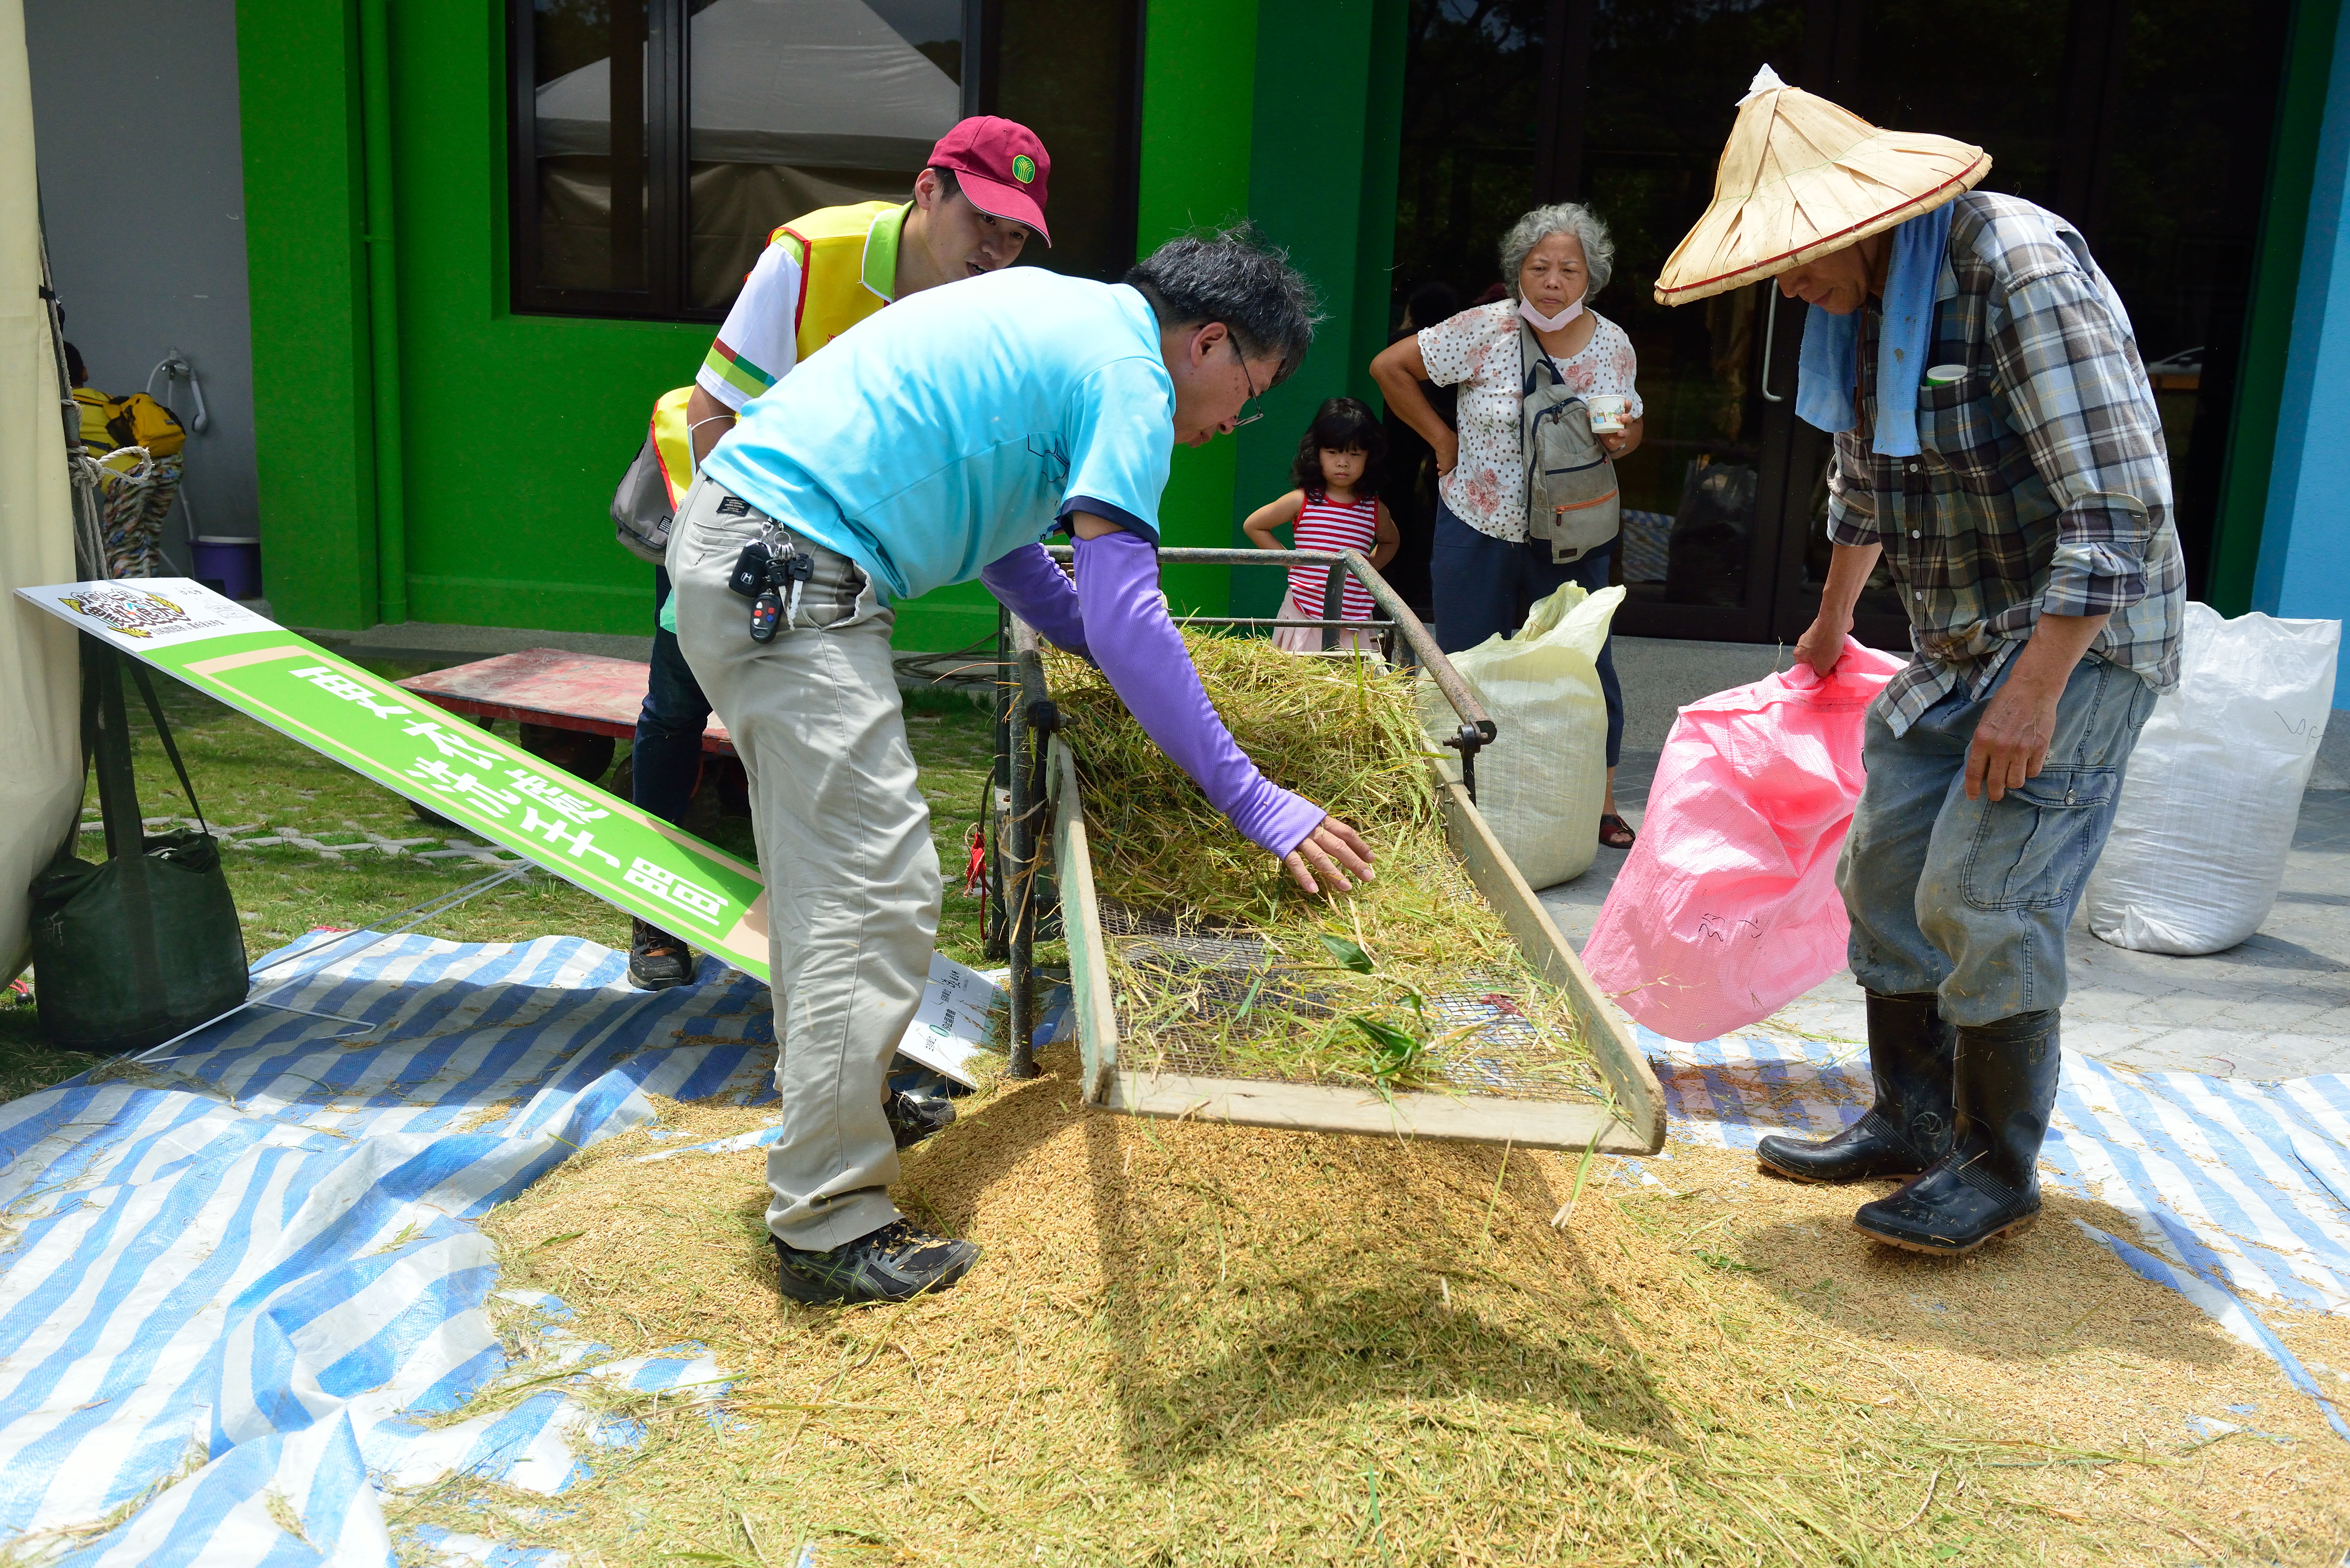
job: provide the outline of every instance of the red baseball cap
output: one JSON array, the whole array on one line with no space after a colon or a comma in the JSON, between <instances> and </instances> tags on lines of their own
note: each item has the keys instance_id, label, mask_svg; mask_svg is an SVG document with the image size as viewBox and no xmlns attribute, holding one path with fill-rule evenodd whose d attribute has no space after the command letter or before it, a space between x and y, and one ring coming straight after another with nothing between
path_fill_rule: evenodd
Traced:
<instances>
[{"instance_id":1,"label":"red baseball cap","mask_svg":"<svg viewBox=\"0 0 2350 1568\"><path fill-rule=\"evenodd\" d=\"M963 192L983 212L1028 226L1051 244L1044 216L1051 160L1041 140L1025 126L1003 117L984 116L962 119L935 144L926 165L953 171Z\"/></svg>"}]
</instances>

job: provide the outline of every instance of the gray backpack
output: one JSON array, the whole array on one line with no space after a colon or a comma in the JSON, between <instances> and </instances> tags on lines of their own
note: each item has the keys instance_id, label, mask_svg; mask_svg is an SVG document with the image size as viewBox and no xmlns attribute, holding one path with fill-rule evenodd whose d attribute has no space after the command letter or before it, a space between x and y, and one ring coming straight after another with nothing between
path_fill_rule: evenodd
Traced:
<instances>
[{"instance_id":1,"label":"gray backpack","mask_svg":"<svg viewBox=\"0 0 2350 1568\"><path fill-rule=\"evenodd\" d=\"M639 559L656 566L664 565L674 514L655 440L650 433L615 492L611 508L618 544Z\"/></svg>"},{"instance_id":2,"label":"gray backpack","mask_svg":"<svg viewBox=\"0 0 2350 1568\"><path fill-rule=\"evenodd\" d=\"M1527 480L1528 531L1531 537L1549 542L1553 564L1568 564L1615 539L1620 530L1621 508L1616 475L1607 450L1591 430L1588 409L1580 397L1565 387L1559 369L1522 320L1519 328L1523 367L1522 446Z\"/></svg>"}]
</instances>

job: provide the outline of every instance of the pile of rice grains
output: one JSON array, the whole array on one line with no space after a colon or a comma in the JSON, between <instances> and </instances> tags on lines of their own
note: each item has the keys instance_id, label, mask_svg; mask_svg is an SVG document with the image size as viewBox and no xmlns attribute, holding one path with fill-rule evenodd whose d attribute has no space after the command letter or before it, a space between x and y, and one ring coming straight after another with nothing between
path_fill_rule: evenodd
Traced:
<instances>
[{"instance_id":1,"label":"pile of rice grains","mask_svg":"<svg viewBox=\"0 0 2350 1568\"><path fill-rule=\"evenodd\" d=\"M2135 1235L2126 1215L2057 1194L2036 1230L1960 1262L1877 1249L1847 1228L1854 1203L1889 1189L1798 1186L1757 1176L1750 1157L1684 1143L1639 1167L1600 1157L1122 1118L1082 1106L1072 1048L1046 1053L1045 1077L966 1098L957 1124L905 1156L896 1198L916 1218L982 1243L979 1265L954 1291L903 1306L850 1311L778 1305L759 1149L637 1158L773 1124L773 1106L658 1104L663 1124L594 1145L487 1219L506 1293L551 1292L572 1311L562 1326L615 1360L698 1344L728 1379L657 1397L525 1358L454 1418L565 1386L626 1442L576 1441L585 1469L559 1497L458 1478L385 1501L407 1562L433 1562L418 1525L566 1551L575 1565L682 1562L784 1568L811 1542L816 1564L1535 1563L1726 1564L2338 1563L2350 1542L2350 1449L2263 1355L2231 1341L2186 1300L2134 1274L2068 1220ZM2350 1367L2350 1324L2262 1308L2303 1362ZM546 1343L504 1294L507 1341L525 1353Z\"/></svg>"},{"instance_id":2,"label":"pile of rice grains","mask_svg":"<svg viewBox=\"0 0 2350 1568\"><path fill-rule=\"evenodd\" d=\"M2125 1215L2059 1194L2035 1231L1961 1261L1878 1249L1848 1229L1853 1205L1887 1189L1800 1186L1758 1177L1749 1156L1680 1142L1654 1161L1118 1117L1082 1106L1073 1045L1046 1052L1043 1077L969 1096L954 1126L906 1155L894 1197L911 1216L985 1249L956 1290L898 1307L847 1311L779 1303L764 1229L764 1154L722 1142L774 1123L773 1106L655 1101L660 1121L589 1147L484 1221L503 1272L493 1309L516 1363L443 1421L486 1414L556 1386L587 1407L578 1479L554 1499L460 1475L386 1501L404 1562L436 1561L422 1525L568 1552L573 1563L1378 1563L1804 1564L2339 1563L2350 1522L2350 1449L2264 1355L2229 1339L2184 1298L2136 1276L2068 1219L2131 1235ZM1312 764L1356 769L1354 788L1315 787L1383 836L1380 892L1335 910L1291 900L1171 785L1149 810L1192 814L1101 867L1121 898L1253 926L1289 950L1344 932L1389 977L1467 952L1498 964L1501 940L1384 904L1433 823L1390 687L1336 662L1309 701L1257 710L1218 691L1245 744L1296 788ZM583 1338L596 1362L706 1348L726 1380L653 1396L568 1366ZM2268 1310L2304 1363L2350 1368L2350 1324ZM1386 724L1386 742L1315 763L1326 702ZM1065 670L1055 672L1084 736L1113 728ZM554 1293L571 1313L553 1341L517 1301ZM1152 831L1133 787L1104 838ZM1200 650L1214 681L1227 650Z\"/></svg>"},{"instance_id":3,"label":"pile of rice grains","mask_svg":"<svg viewBox=\"0 0 2350 1568\"><path fill-rule=\"evenodd\" d=\"M1097 670L1069 655L1049 655L1047 675L1078 770L1120 1023L1121 1064L1214 1075L1567 1098L1602 1098L1606 1091L1563 994L1538 979L1496 914L1474 890L1446 844L1428 764L1430 746L1415 716L1412 676L1351 655L1299 658L1258 639L1191 635L1186 639L1208 692L1241 747L1274 783L1315 801L1359 829L1372 846L1376 878L1355 893L1326 899L1303 893L1273 858L1242 838L1146 734Z\"/></svg>"}]
</instances>

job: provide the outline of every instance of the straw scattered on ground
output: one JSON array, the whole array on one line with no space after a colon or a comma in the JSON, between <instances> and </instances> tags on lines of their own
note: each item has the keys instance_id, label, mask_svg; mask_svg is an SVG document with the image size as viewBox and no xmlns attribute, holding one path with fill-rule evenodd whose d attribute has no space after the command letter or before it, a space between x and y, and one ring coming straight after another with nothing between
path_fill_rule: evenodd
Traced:
<instances>
[{"instance_id":1,"label":"straw scattered on ground","mask_svg":"<svg viewBox=\"0 0 2350 1568\"><path fill-rule=\"evenodd\" d=\"M571 1327L624 1355L698 1341L737 1379L721 1400L693 1389L665 1403L586 1390L642 1425L641 1447L588 1450L589 1474L556 1501L462 1479L388 1503L399 1531L427 1521L572 1552L575 1562L786 1563L807 1541L825 1563L2091 1563L2339 1562L2350 1530L2350 1450L2264 1357L2229 1340L2184 1300L2130 1273L2067 1220L2131 1233L2113 1210L2057 1195L2039 1229L1967 1261L1929 1260L1875 1248L1847 1228L1858 1193L1769 1181L1744 1157L1679 1145L1636 1187L1613 1161L1455 1146L1125 1119L1080 1108L1069 1054L1053 1054L1044 1079L1000 1089L905 1161L900 1204L987 1249L960 1289L903 1307L846 1311L779 1305L761 1216L766 1198L756 1152L631 1162L661 1144L636 1132L587 1151L488 1220L509 1288L555 1291L577 1312ZM2272 1314L2310 1360L2350 1366L2350 1336L2336 1321ZM756 1107L676 1106L670 1126L713 1137L772 1119ZM2193 1415L2246 1428L2211 1440L2189 1430Z\"/></svg>"},{"instance_id":2,"label":"straw scattered on ground","mask_svg":"<svg viewBox=\"0 0 2350 1568\"><path fill-rule=\"evenodd\" d=\"M1409 675L1354 657L1297 657L1263 640L1191 633L1185 638L1206 690L1239 745L1274 783L1308 797L1360 829L1373 847L1376 879L1347 896L1320 899L1302 893L1271 857L1243 839L1138 724L1098 671L1069 655L1050 655L1047 674L1080 774L1097 894L1110 909L1109 967L1120 1001L1121 1059L1137 1066L1283 1079L1359 1083L1385 1090L1438 1087L1492 1089L1497 1063L1518 1092L1548 1096L1604 1094L1565 996L1537 979L1497 915L1475 893L1444 840Z\"/></svg>"}]
</instances>

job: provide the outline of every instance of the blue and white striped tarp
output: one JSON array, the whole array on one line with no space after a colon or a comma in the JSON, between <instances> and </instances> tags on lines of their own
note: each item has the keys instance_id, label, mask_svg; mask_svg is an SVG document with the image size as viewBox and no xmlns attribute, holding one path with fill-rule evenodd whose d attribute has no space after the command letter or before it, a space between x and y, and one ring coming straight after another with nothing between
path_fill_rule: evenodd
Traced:
<instances>
[{"instance_id":1,"label":"blue and white striped tarp","mask_svg":"<svg viewBox=\"0 0 2350 1568\"><path fill-rule=\"evenodd\" d=\"M365 1032L304 1013L246 1012L151 1066L121 1063L0 1107L0 1537L26 1559L72 1563L390 1563L385 1495L463 1469L555 1493L576 1475L580 1444L627 1436L591 1430L558 1383L497 1412L436 1428L414 1417L453 1409L507 1366L490 1324L494 1261L473 1221L581 1147L649 1118L648 1096L770 1098L771 1029L764 989L707 961L696 986L650 995L626 988L624 956L576 939L466 946L407 936L324 968L281 999L367 1022ZM2257 1333L2249 1297L2350 1311L2350 1087L2336 1077L2275 1085L2118 1072L2071 1060L2049 1152L2051 1178L2131 1213L2140 1236L2106 1239L2126 1262ZM1844 1048L1747 1040L1682 1047L1643 1033L1666 1085L1678 1135L1742 1147L1772 1127L1822 1131L1856 1118L1867 1101L1866 1067ZM551 1325L529 1372L577 1364L639 1387L713 1388L725 1371L691 1348L623 1363L565 1334L559 1301L527 1299ZM542 1557L487 1538L436 1535L428 1544L450 1560L521 1564Z\"/></svg>"},{"instance_id":2,"label":"blue and white striped tarp","mask_svg":"<svg viewBox=\"0 0 2350 1568\"><path fill-rule=\"evenodd\" d=\"M577 1407L554 1387L492 1417L432 1428L406 1417L452 1408L505 1366L485 1307L495 1282L491 1248L473 1222L582 1147L650 1118L647 1096L771 1097L772 1028L764 988L706 960L699 986L650 995L627 988L624 956L576 939L465 946L407 936L326 968L279 999L367 1022L365 1033L300 1013L253 1010L223 1023L156 1064L117 1062L0 1111L0 1535L29 1556L74 1563L390 1563L380 1492L464 1469L545 1491L571 1477ZM691 1354L595 1366L641 1388L708 1383L719 1369Z\"/></svg>"},{"instance_id":3,"label":"blue and white striped tarp","mask_svg":"<svg viewBox=\"0 0 2350 1568\"><path fill-rule=\"evenodd\" d=\"M2067 1052L2042 1165L2043 1183L2106 1203L2129 1216L2139 1234L2128 1241L2085 1226L2139 1274L2183 1293L2239 1338L2277 1358L2289 1380L2317 1399L2338 1431L2350 1439L2350 1427L2245 1298L2336 1314L2350 1314L2350 1079L2337 1075L2271 1082L2123 1070ZM1863 1047L1746 1036L1684 1045L1643 1028L1638 1033L1666 1090L1669 1125L1677 1136L1744 1150L1773 1131L1823 1136L1860 1119L1873 1096Z\"/></svg>"}]
</instances>

